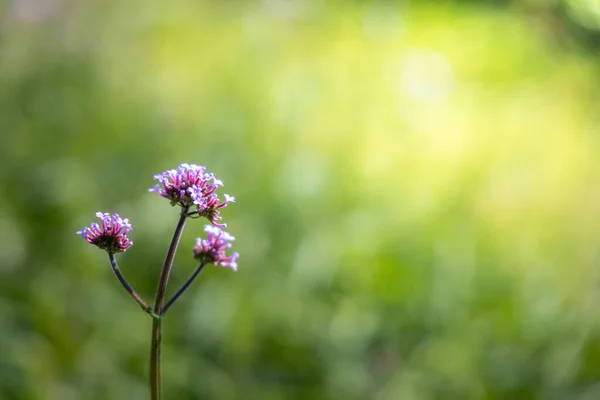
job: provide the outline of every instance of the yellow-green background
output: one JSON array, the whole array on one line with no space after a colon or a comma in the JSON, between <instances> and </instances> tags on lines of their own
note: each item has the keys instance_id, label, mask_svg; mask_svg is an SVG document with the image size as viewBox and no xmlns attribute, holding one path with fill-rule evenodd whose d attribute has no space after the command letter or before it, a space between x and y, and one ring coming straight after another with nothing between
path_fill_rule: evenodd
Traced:
<instances>
[{"instance_id":1,"label":"yellow-green background","mask_svg":"<svg viewBox=\"0 0 600 400\"><path fill-rule=\"evenodd\" d=\"M101 212L118 212L132 221L134 246L118 258L125 275L145 298L152 299L163 257L179 213L167 201L148 191L154 175L184 162L206 165L238 201L221 212L240 255L238 272L211 267L171 310L164 323L164 386L166 399L324 399L600 399L600 170L597 163L600 149L600 5L592 1L212 1L125 1L13 0L0 6L0 400L147 400L147 368L151 321L121 288L111 272L106 255L74 234ZM195 219L187 225L169 289L173 290L194 270L191 249L204 224Z\"/></svg>"}]
</instances>

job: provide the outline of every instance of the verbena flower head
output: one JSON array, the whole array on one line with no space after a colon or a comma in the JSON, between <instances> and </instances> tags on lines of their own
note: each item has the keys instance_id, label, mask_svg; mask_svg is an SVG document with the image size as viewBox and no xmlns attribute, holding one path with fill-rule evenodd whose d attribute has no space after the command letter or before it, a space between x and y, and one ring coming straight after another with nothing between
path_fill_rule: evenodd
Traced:
<instances>
[{"instance_id":1,"label":"verbena flower head","mask_svg":"<svg viewBox=\"0 0 600 400\"><path fill-rule=\"evenodd\" d=\"M128 239L126 235L133 229L128 219L123 219L116 213L111 216L110 214L98 212L96 216L101 219L101 225L93 223L85 227L76 233L81 235L86 241L111 254L123 252L132 246L133 242Z\"/></svg>"},{"instance_id":2,"label":"verbena flower head","mask_svg":"<svg viewBox=\"0 0 600 400\"><path fill-rule=\"evenodd\" d=\"M194 254L194 258L207 263L211 263L217 266L227 267L231 268L235 271L237 271L237 266L236 259L240 256L236 251L229 256L226 256L225 251L232 247L230 242L236 239L226 232L216 227L210 225L206 225L205 230L207 233L207 239L197 238L196 245L193 250Z\"/></svg>"},{"instance_id":3,"label":"verbena flower head","mask_svg":"<svg viewBox=\"0 0 600 400\"><path fill-rule=\"evenodd\" d=\"M220 220L219 210L235 200L232 196L225 194L225 200L221 202L216 193L217 187L222 186L222 182L214 177L213 173L206 173L206 167L192 164L181 164L177 170L169 170L153 177L160 182L148 191L155 192L168 199L173 206L178 205L185 208L196 207L199 216L206 217L214 226L223 227L227 225L216 222Z\"/></svg>"}]
</instances>

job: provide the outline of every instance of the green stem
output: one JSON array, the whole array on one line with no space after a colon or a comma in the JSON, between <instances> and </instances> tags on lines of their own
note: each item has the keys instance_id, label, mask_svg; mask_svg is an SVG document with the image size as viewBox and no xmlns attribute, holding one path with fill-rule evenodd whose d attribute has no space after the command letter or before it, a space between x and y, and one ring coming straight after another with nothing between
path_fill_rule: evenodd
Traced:
<instances>
[{"instance_id":1,"label":"green stem","mask_svg":"<svg viewBox=\"0 0 600 400\"><path fill-rule=\"evenodd\" d=\"M195 279L201 271L206 263L202 262L179 290L175 294L165 305L162 309L160 316L164 316L173 303L180 297L191 284Z\"/></svg>"},{"instance_id":2,"label":"green stem","mask_svg":"<svg viewBox=\"0 0 600 400\"><path fill-rule=\"evenodd\" d=\"M151 308L135 291L127 281L120 270L117 263L116 259L114 255L109 253L109 258L112 269L118 279L122 285L130 295L141 307L145 312L154 317L158 316L153 312L152 306Z\"/></svg>"},{"instance_id":3,"label":"green stem","mask_svg":"<svg viewBox=\"0 0 600 400\"><path fill-rule=\"evenodd\" d=\"M162 318L153 318L151 348L150 371L150 378L151 400L162 400L161 368L161 355L162 333Z\"/></svg>"},{"instance_id":4,"label":"green stem","mask_svg":"<svg viewBox=\"0 0 600 400\"><path fill-rule=\"evenodd\" d=\"M152 400L162 400L161 375L161 354L162 332L162 318L158 317L153 320L152 336L151 341L150 374L150 388ZM182 208L179 221L176 228L166 257L163 266L160 279L157 290L154 311L159 317L161 315L163 305L169 276L171 271L176 250L178 246L187 216L188 208Z\"/></svg>"}]
</instances>

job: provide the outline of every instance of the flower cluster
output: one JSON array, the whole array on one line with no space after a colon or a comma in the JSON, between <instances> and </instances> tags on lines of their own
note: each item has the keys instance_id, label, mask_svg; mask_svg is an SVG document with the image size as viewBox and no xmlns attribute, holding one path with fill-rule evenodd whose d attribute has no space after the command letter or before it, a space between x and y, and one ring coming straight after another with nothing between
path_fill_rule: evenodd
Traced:
<instances>
[{"instance_id":1,"label":"flower cluster","mask_svg":"<svg viewBox=\"0 0 600 400\"><path fill-rule=\"evenodd\" d=\"M75 232L82 236L86 241L112 254L123 252L132 246L133 242L128 239L126 235L133 229L128 219L123 219L116 213L111 216L110 214L98 212L96 216L101 219L101 226L94 222L89 226L84 227L81 231Z\"/></svg>"},{"instance_id":2,"label":"flower cluster","mask_svg":"<svg viewBox=\"0 0 600 400\"><path fill-rule=\"evenodd\" d=\"M232 196L225 194L225 200L221 202L216 193L217 188L223 185L221 181L215 178L212 173L206 173L206 167L192 164L181 164L177 170L169 170L153 177L160 182L148 191L155 192L169 200L173 206L178 205L185 209L185 217L205 217L212 225L206 225L207 239L198 238L194 251L194 257L205 263L211 263L218 266L227 267L237 270L236 260L239 253L234 253L229 256L224 253L232 246L229 242L235 238L222 230L227 224L217 223L221 218L219 210L235 200ZM95 215L102 220L101 225L94 223L78 232L86 241L112 254L123 252L133 244L126 236L132 229L128 219L123 219L117 214L99 213ZM190 207L195 207L195 211L189 211Z\"/></svg>"},{"instance_id":3,"label":"flower cluster","mask_svg":"<svg viewBox=\"0 0 600 400\"><path fill-rule=\"evenodd\" d=\"M222 182L214 177L213 173L206 173L206 167L192 164L181 164L177 170L169 170L153 177L160 183L148 190L156 193L169 200L173 206L178 205L185 208L196 207L196 211L198 216L207 218L213 225L220 227L224 227L227 225L216 223L221 219L219 210L235 200L232 196L225 194L225 200L221 202L216 193L217 187L222 186Z\"/></svg>"},{"instance_id":4,"label":"flower cluster","mask_svg":"<svg viewBox=\"0 0 600 400\"><path fill-rule=\"evenodd\" d=\"M236 251L229 256L224 253L232 246L229 242L235 240L234 237L218 228L210 225L206 225L205 230L207 233L207 239L198 238L195 246L193 250L195 258L203 262L211 263L217 266L227 267L232 268L235 272L237 269L236 259L240 256Z\"/></svg>"}]
</instances>

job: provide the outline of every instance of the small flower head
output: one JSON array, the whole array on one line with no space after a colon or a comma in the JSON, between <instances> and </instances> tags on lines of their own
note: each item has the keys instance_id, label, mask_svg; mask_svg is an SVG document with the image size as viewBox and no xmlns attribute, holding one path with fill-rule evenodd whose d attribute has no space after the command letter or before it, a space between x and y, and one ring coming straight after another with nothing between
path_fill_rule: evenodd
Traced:
<instances>
[{"instance_id":1,"label":"small flower head","mask_svg":"<svg viewBox=\"0 0 600 400\"><path fill-rule=\"evenodd\" d=\"M222 186L222 182L214 177L213 173L206 173L206 167L192 164L181 164L177 170L170 170L154 176L159 183L149 190L155 192L168 199L173 206L178 205L185 208L194 207L196 208L198 216L205 217L215 226L224 227L227 225L217 223L221 218L219 214L219 209L223 208L230 202L234 202L234 198L225 194L225 200L221 202L215 192L219 186Z\"/></svg>"},{"instance_id":2,"label":"small flower head","mask_svg":"<svg viewBox=\"0 0 600 400\"><path fill-rule=\"evenodd\" d=\"M75 232L82 236L86 241L111 254L123 252L132 246L133 242L128 239L126 235L133 229L128 219L123 219L116 213L111 216L110 214L98 212L96 216L101 219L101 225L94 223L89 226L84 227L81 231Z\"/></svg>"},{"instance_id":3,"label":"small flower head","mask_svg":"<svg viewBox=\"0 0 600 400\"><path fill-rule=\"evenodd\" d=\"M207 233L207 239L197 238L196 245L193 250L194 254L194 258L203 262L211 263L217 266L229 267L236 271L237 271L237 266L236 259L240 256L236 251L229 256L224 253L232 246L229 242L235 240L235 238L226 232L216 227L210 225L206 225L205 230Z\"/></svg>"}]
</instances>

